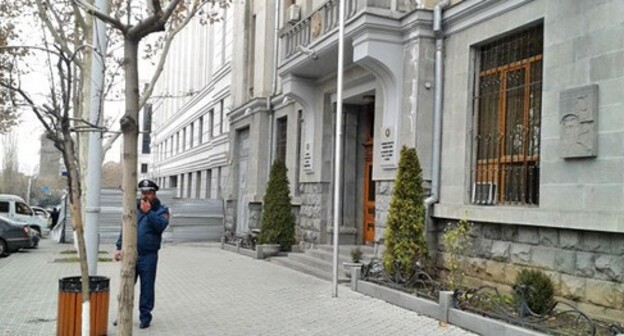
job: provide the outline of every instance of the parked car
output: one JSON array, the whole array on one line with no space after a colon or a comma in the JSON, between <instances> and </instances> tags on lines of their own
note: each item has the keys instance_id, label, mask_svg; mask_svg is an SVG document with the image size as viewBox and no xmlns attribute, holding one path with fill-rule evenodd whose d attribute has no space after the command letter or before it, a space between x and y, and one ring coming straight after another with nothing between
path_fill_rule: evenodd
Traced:
<instances>
[{"instance_id":1,"label":"parked car","mask_svg":"<svg viewBox=\"0 0 624 336\"><path fill-rule=\"evenodd\" d=\"M49 211L43 208L36 206L31 206L31 208L35 214L35 215L40 217L47 221L50 216L50 215Z\"/></svg>"},{"instance_id":2,"label":"parked car","mask_svg":"<svg viewBox=\"0 0 624 336\"><path fill-rule=\"evenodd\" d=\"M27 248L36 246L33 236L39 239L37 235L32 233L32 230L27 225L15 222L5 218L0 218L0 257L7 255L8 253L16 251L22 248Z\"/></svg>"},{"instance_id":3,"label":"parked car","mask_svg":"<svg viewBox=\"0 0 624 336\"><path fill-rule=\"evenodd\" d=\"M36 214L32 209L21 197L14 195L0 194L0 216L7 218L16 222L25 223L40 234L40 236L44 228L47 228L47 219L44 219L36 215Z\"/></svg>"}]
</instances>

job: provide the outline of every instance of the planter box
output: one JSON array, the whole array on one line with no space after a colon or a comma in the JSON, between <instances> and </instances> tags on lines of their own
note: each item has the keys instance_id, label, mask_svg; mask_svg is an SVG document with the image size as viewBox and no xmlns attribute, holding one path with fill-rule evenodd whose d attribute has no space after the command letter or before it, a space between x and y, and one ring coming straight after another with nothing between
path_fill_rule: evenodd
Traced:
<instances>
[{"instance_id":1,"label":"planter box","mask_svg":"<svg viewBox=\"0 0 624 336\"><path fill-rule=\"evenodd\" d=\"M232 252L247 256L253 258L258 259L257 256L257 251L252 250L233 245L222 243L221 248L226 251Z\"/></svg>"},{"instance_id":2,"label":"planter box","mask_svg":"<svg viewBox=\"0 0 624 336\"><path fill-rule=\"evenodd\" d=\"M263 259L274 256L278 255L280 251L280 245L278 244L260 244L256 245L256 258L259 259Z\"/></svg>"},{"instance_id":3,"label":"planter box","mask_svg":"<svg viewBox=\"0 0 624 336\"><path fill-rule=\"evenodd\" d=\"M358 279L355 287L357 292L376 298L380 299L403 308L411 310L438 320L447 322L453 325L482 335L503 336L541 336L545 334L532 330L509 324L503 321L452 308L452 292L441 292L439 303L434 302L406 293L369 282L363 281Z\"/></svg>"},{"instance_id":4,"label":"planter box","mask_svg":"<svg viewBox=\"0 0 624 336\"><path fill-rule=\"evenodd\" d=\"M357 291L372 297L380 299L406 309L412 310L435 319L439 319L441 312L440 305L433 301L417 297L414 295L406 293L369 282L359 280L357 284Z\"/></svg>"}]
</instances>

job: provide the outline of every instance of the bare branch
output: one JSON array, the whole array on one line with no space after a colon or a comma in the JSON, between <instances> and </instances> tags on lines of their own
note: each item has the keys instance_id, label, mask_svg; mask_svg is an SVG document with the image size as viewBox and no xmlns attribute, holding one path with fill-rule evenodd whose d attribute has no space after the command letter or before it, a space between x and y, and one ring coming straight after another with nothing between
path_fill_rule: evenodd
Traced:
<instances>
[{"instance_id":1,"label":"bare branch","mask_svg":"<svg viewBox=\"0 0 624 336\"><path fill-rule=\"evenodd\" d=\"M50 20L50 18L45 14L46 8L43 4L41 0L36 0L37 9L38 9L39 16L49 31L52 35L56 43L59 44L65 53L69 54L71 53L65 39L60 35L58 30L54 26Z\"/></svg>"},{"instance_id":2,"label":"bare branch","mask_svg":"<svg viewBox=\"0 0 624 336\"><path fill-rule=\"evenodd\" d=\"M76 20L76 24L81 27L83 31L87 30L87 23L84 18L79 8L75 2L71 2L71 3Z\"/></svg>"},{"instance_id":3,"label":"bare branch","mask_svg":"<svg viewBox=\"0 0 624 336\"><path fill-rule=\"evenodd\" d=\"M194 7L190 13L181 24L168 34L166 38L165 43L162 54L160 56L159 62L152 78L144 93L143 94L139 103L139 109L143 108L147 101L150 97L159 78L162 73L172 42L174 38L181 30L185 28L199 10L203 7L205 3L199 4L199 6L196 2Z\"/></svg>"},{"instance_id":4,"label":"bare branch","mask_svg":"<svg viewBox=\"0 0 624 336\"><path fill-rule=\"evenodd\" d=\"M124 25L122 22L115 18L110 16L107 14L103 13L91 4L87 3L82 0L73 0L73 2L84 9L87 13L96 17L110 24L121 31L125 34L128 32L128 26Z\"/></svg>"},{"instance_id":5,"label":"bare branch","mask_svg":"<svg viewBox=\"0 0 624 336\"><path fill-rule=\"evenodd\" d=\"M141 21L140 23L133 27L129 30L129 34L139 40L144 37L154 32L160 31L164 31L166 23L173 13L175 9L182 0L172 0L168 5L163 13L162 10L151 15L145 20ZM153 2L160 2L157 0L150 0ZM158 8L160 8L160 4L158 4Z\"/></svg>"}]
</instances>

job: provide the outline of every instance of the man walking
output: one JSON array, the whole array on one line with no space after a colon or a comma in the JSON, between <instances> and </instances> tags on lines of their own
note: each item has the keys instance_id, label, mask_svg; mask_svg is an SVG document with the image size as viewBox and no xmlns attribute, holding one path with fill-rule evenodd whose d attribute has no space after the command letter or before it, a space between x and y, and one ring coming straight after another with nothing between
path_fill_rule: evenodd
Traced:
<instances>
[{"instance_id":1,"label":"man walking","mask_svg":"<svg viewBox=\"0 0 624 336\"><path fill-rule=\"evenodd\" d=\"M158 251L160 248L162 240L162 232L166 229L169 219L169 211L160 201L156 196L156 192L159 188L157 184L149 180L142 180L138 186L143 197L137 201L137 241L138 257L136 267L135 283L138 276L140 279L140 302L139 306L140 316L140 329L149 328L152 318L151 312L154 307L154 289L158 257ZM122 237L121 232L119 238L116 243L116 249L114 257L117 262L121 259Z\"/></svg>"}]
</instances>

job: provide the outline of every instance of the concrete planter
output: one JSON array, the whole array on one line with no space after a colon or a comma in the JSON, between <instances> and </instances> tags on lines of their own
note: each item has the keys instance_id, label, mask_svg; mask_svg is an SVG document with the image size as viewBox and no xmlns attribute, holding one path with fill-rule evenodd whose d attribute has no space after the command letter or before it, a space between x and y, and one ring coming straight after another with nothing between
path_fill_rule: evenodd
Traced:
<instances>
[{"instance_id":1,"label":"concrete planter","mask_svg":"<svg viewBox=\"0 0 624 336\"><path fill-rule=\"evenodd\" d=\"M360 272L354 272L354 276L351 280L352 289L363 294L380 299L403 308L408 309L433 318L482 335L525 336L541 336L545 334L532 330L509 324L502 321L482 316L469 312L453 308L453 292L448 291L444 292L440 292L439 302L437 302L417 297L413 295L369 282L358 280Z\"/></svg>"},{"instance_id":2,"label":"concrete planter","mask_svg":"<svg viewBox=\"0 0 624 336\"><path fill-rule=\"evenodd\" d=\"M278 244L257 244L256 247L257 258L262 259L278 255L280 251L280 245Z\"/></svg>"},{"instance_id":3,"label":"concrete planter","mask_svg":"<svg viewBox=\"0 0 624 336\"><path fill-rule=\"evenodd\" d=\"M356 268L361 270L363 264L359 263L345 262L343 262L343 266L345 274L346 277L350 279L352 276L353 269Z\"/></svg>"}]
</instances>

